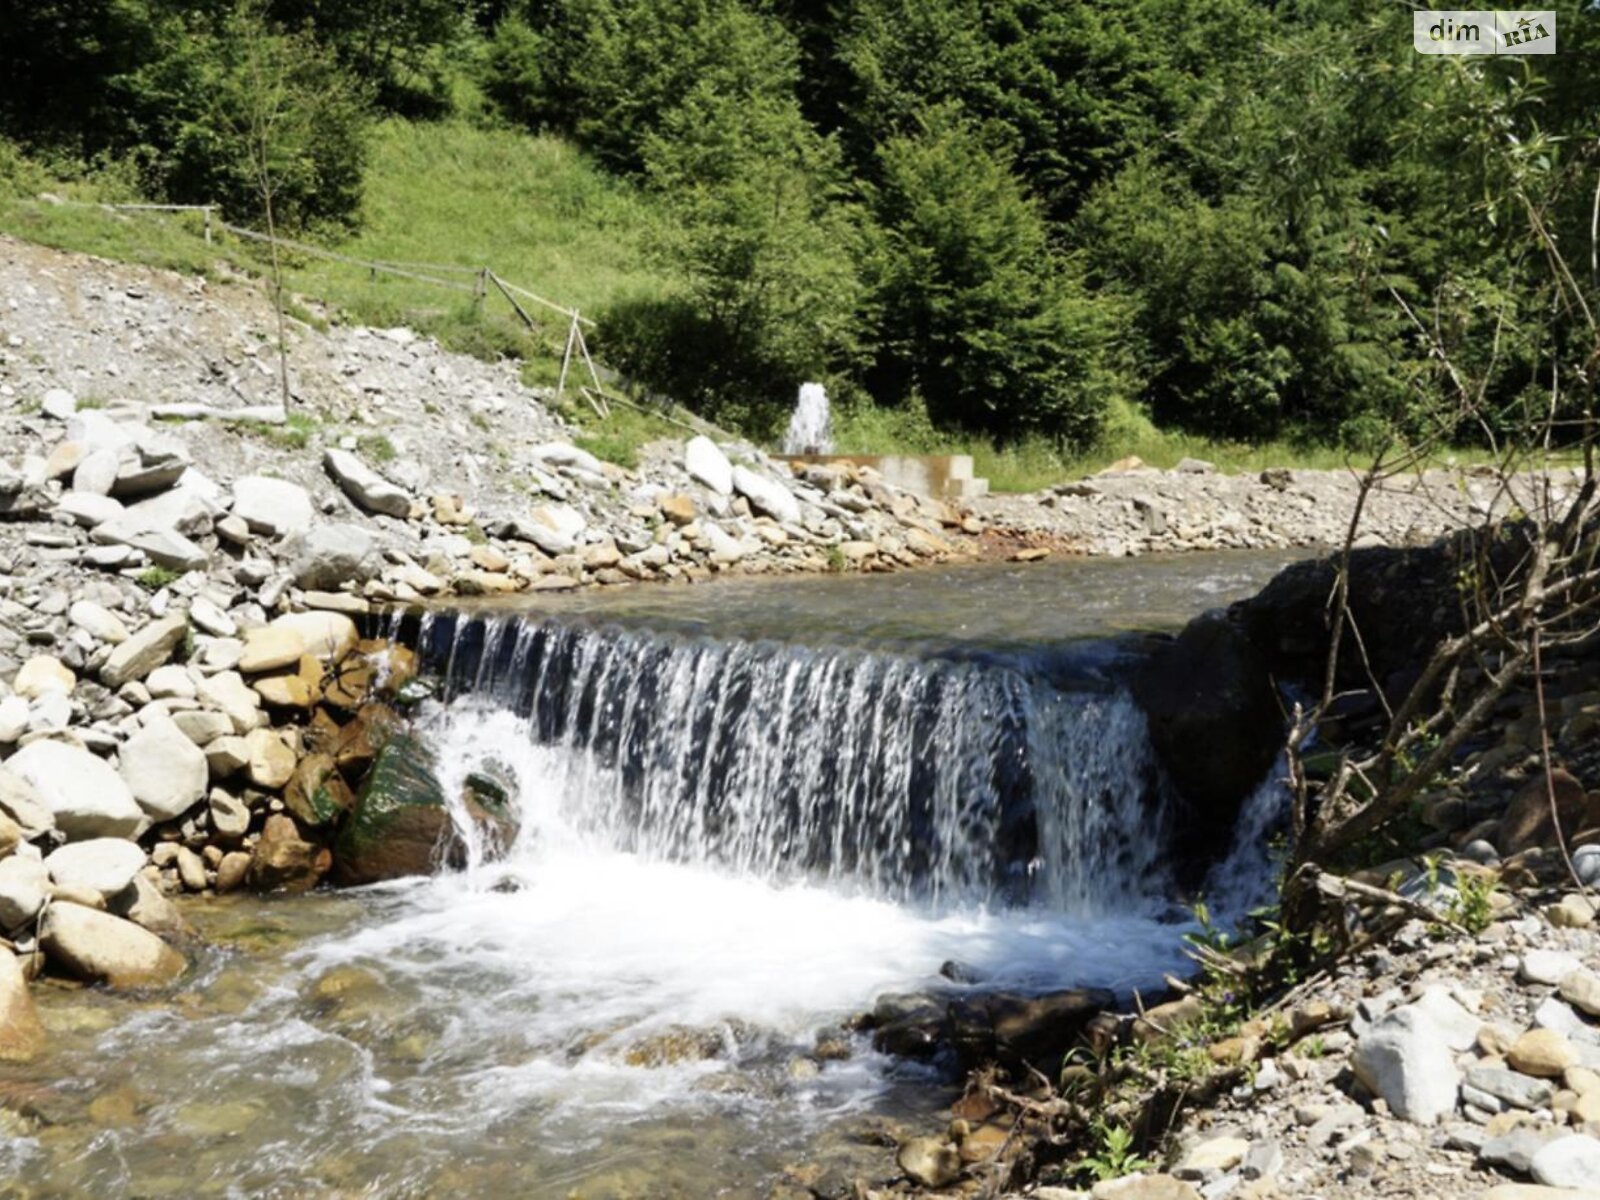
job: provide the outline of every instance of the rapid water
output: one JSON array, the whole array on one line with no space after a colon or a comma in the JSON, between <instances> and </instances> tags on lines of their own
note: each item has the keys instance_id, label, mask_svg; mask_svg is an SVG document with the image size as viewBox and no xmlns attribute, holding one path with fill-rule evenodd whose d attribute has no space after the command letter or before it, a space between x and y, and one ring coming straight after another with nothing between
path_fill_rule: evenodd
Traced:
<instances>
[{"instance_id":1,"label":"rapid water","mask_svg":"<svg viewBox=\"0 0 1600 1200\"><path fill-rule=\"evenodd\" d=\"M886 1060L839 1024L884 992L946 987L939 968L955 960L993 987L1148 987L1187 964L1164 864L1169 798L1119 674L1133 642L1095 638L1083 606L1137 580L1122 610L1171 606L1172 617L1250 591L1277 561L1217 557L1209 574L1190 561L1162 600L1159 567L1117 576L1091 564L1053 568L1057 608L1037 611L1031 643L1005 617L1042 576L1007 569L923 575L921 618L906 613L903 592L853 580L797 596L795 588L654 590L646 606L682 604L677 621L622 597L610 608L442 617L415 634L447 685L421 716L449 793L491 757L515 775L522 829L507 858L448 875L321 897L217 900L197 914L212 947L176 1003L77 993L44 1002L55 1049L40 1065L0 1069L0 1107L22 1088L45 1089L50 1122L1 1129L0 1155L36 1195L757 1197L795 1160L880 1171L883 1153L862 1143L864 1123L933 1112L947 1100L922 1067ZM1258 847L1277 800L1264 785L1239 818L1247 836L1207 889L1235 908L1249 902L1266 865ZM844 1061L815 1053L819 1037L851 1046Z\"/></svg>"}]
</instances>

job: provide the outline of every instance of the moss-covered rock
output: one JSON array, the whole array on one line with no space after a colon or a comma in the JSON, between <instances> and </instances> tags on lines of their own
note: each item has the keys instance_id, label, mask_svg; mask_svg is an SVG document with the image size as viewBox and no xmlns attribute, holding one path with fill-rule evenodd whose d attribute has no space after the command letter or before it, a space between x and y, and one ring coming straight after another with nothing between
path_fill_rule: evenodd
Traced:
<instances>
[{"instance_id":1,"label":"moss-covered rock","mask_svg":"<svg viewBox=\"0 0 1600 1200\"><path fill-rule=\"evenodd\" d=\"M453 823L432 750L412 730L393 729L376 756L351 815L342 828L335 844L335 877L343 884L355 885L431 872L441 859L441 849L453 832Z\"/></svg>"}]
</instances>

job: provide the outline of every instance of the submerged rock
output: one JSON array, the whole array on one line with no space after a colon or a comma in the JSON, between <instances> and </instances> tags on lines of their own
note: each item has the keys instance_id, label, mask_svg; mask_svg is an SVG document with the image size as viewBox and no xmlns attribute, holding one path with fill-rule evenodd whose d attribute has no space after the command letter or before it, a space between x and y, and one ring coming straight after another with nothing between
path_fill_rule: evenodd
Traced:
<instances>
[{"instance_id":1,"label":"submerged rock","mask_svg":"<svg viewBox=\"0 0 1600 1200\"><path fill-rule=\"evenodd\" d=\"M1151 741L1158 758L1187 806L1172 839L1188 848L1183 858L1202 867L1227 849L1240 803L1265 776L1282 743L1283 717L1266 663L1246 636L1221 613L1208 613L1192 621L1176 639L1157 648L1136 674L1131 691L1146 714Z\"/></svg>"},{"instance_id":2,"label":"submerged rock","mask_svg":"<svg viewBox=\"0 0 1600 1200\"><path fill-rule=\"evenodd\" d=\"M433 872L441 865L461 862L461 849L445 792L438 778L433 752L416 734L404 729L393 731L377 755L349 819L344 823L335 846L335 876L341 884L356 885ZM488 835L490 846L509 846L514 830L505 811L497 813L484 803L490 793L470 787L462 802L470 819Z\"/></svg>"}]
</instances>

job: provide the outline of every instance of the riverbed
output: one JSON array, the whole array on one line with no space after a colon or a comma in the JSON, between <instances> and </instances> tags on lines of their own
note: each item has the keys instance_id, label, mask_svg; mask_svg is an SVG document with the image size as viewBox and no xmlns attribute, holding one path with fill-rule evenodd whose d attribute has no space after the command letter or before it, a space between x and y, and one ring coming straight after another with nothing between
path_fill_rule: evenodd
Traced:
<instances>
[{"instance_id":1,"label":"riverbed","mask_svg":"<svg viewBox=\"0 0 1600 1200\"><path fill-rule=\"evenodd\" d=\"M1148 987L1182 966L1185 917L1141 853L1142 823L1160 818L1124 793L1143 772L1138 721L1109 666L1129 634L1174 629L1198 611L1250 594L1285 561L1281 555L1192 555L939 570L896 576L637 589L477 614L477 649L445 652L453 683L422 715L448 787L490 757L516 776L522 833L505 860L356 892L188 901L184 909L205 943L177 993L140 999L48 983L37 990L52 1047L36 1064L0 1068L0 1160L29 1196L290 1196L765 1197L796 1163L849 1175L884 1171L886 1128L931 1119L952 1095L937 1068L888 1059L841 1024L883 993L953 986L939 974L948 962L990 987ZM1009 771L1024 770L1050 815L1024 878L991 854ZM1062 684L1063 653L1097 681ZM1026 737L979 736L1008 724L1027 725Z\"/></svg>"}]
</instances>

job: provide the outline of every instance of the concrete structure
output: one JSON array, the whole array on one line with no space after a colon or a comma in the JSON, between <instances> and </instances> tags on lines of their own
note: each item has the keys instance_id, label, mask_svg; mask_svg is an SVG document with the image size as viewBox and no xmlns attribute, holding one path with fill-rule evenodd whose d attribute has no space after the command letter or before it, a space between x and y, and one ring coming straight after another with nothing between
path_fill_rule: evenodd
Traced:
<instances>
[{"instance_id":1,"label":"concrete structure","mask_svg":"<svg viewBox=\"0 0 1600 1200\"><path fill-rule=\"evenodd\" d=\"M974 477L973 459L968 455L932 456L893 455L785 455L781 460L794 464L845 465L870 468L879 473L885 482L905 490L932 497L947 499L971 499L988 494L988 480Z\"/></svg>"}]
</instances>

